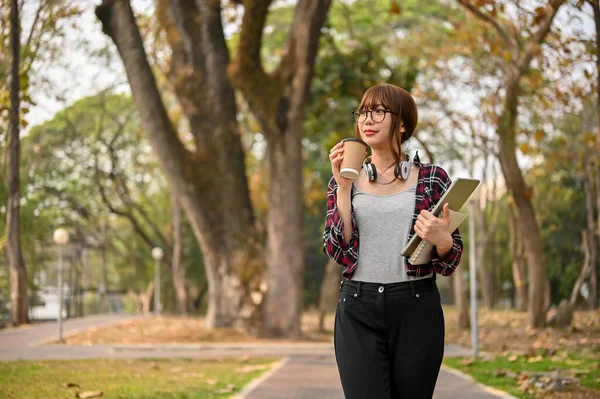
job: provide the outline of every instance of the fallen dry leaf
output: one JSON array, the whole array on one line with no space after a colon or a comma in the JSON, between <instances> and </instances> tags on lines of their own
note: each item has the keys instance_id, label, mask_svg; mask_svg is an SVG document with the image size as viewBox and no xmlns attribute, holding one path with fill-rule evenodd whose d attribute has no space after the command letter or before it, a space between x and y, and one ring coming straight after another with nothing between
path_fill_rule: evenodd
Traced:
<instances>
[{"instance_id":1,"label":"fallen dry leaf","mask_svg":"<svg viewBox=\"0 0 600 399\"><path fill-rule=\"evenodd\" d=\"M239 362L246 362L252 359L252 356L249 354L244 354L246 355L241 356L239 360L241 361Z\"/></svg>"},{"instance_id":2,"label":"fallen dry leaf","mask_svg":"<svg viewBox=\"0 0 600 399\"><path fill-rule=\"evenodd\" d=\"M66 383L61 383L61 387L65 388L80 387L78 384L70 382Z\"/></svg>"},{"instance_id":3,"label":"fallen dry leaf","mask_svg":"<svg viewBox=\"0 0 600 399\"><path fill-rule=\"evenodd\" d=\"M466 358L462 360L462 364L468 366L472 365L474 363L474 359L472 358Z\"/></svg>"},{"instance_id":4,"label":"fallen dry leaf","mask_svg":"<svg viewBox=\"0 0 600 399\"><path fill-rule=\"evenodd\" d=\"M102 396L104 394L100 391L83 391L85 392L78 393L76 397L84 399L89 398L94 398Z\"/></svg>"},{"instance_id":5,"label":"fallen dry leaf","mask_svg":"<svg viewBox=\"0 0 600 399\"><path fill-rule=\"evenodd\" d=\"M508 357L507 360L512 363L517 361L518 360L518 356L516 355L512 355Z\"/></svg>"},{"instance_id":6,"label":"fallen dry leaf","mask_svg":"<svg viewBox=\"0 0 600 399\"><path fill-rule=\"evenodd\" d=\"M228 386L227 387L216 391L216 393L220 394L231 393L235 389L235 385L233 384L228 384Z\"/></svg>"}]
</instances>

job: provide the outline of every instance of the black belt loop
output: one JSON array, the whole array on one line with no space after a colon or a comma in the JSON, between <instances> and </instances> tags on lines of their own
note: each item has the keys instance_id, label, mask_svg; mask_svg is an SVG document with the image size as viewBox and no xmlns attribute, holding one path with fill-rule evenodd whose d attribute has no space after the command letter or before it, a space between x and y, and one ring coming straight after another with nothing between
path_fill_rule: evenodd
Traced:
<instances>
[{"instance_id":1,"label":"black belt loop","mask_svg":"<svg viewBox=\"0 0 600 399\"><path fill-rule=\"evenodd\" d=\"M345 280L341 280L340 287L340 292L341 292L343 287L344 281Z\"/></svg>"},{"instance_id":2,"label":"black belt loop","mask_svg":"<svg viewBox=\"0 0 600 399\"><path fill-rule=\"evenodd\" d=\"M357 292L357 296L360 296L361 294L361 287L362 281L359 281L358 283Z\"/></svg>"},{"instance_id":3,"label":"black belt loop","mask_svg":"<svg viewBox=\"0 0 600 399\"><path fill-rule=\"evenodd\" d=\"M412 280L410 281L409 281L411 289L411 293L412 297L415 297L415 288L414 281Z\"/></svg>"}]
</instances>

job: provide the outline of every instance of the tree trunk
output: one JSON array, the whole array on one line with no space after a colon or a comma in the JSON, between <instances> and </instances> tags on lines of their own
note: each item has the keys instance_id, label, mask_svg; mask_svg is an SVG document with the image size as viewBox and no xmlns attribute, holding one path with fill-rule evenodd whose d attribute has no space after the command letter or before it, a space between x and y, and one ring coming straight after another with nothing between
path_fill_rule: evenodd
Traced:
<instances>
[{"instance_id":1,"label":"tree trunk","mask_svg":"<svg viewBox=\"0 0 600 399\"><path fill-rule=\"evenodd\" d=\"M340 266L330 258L325 267L325 272L320 292L319 309L319 331L325 331L325 318L328 313L336 309L336 305L340 290L339 290L341 279Z\"/></svg>"},{"instance_id":2,"label":"tree trunk","mask_svg":"<svg viewBox=\"0 0 600 399\"><path fill-rule=\"evenodd\" d=\"M527 257L529 271L529 325L535 328L540 328L546 326L546 304L548 291L547 284L548 284L545 259L540 231L531 199L532 195L532 189L526 186L516 155L516 119L518 103L520 74L509 74L504 85L507 91L504 106L498 127L499 145L499 160L508 190L515 203L517 214L517 224Z\"/></svg>"},{"instance_id":3,"label":"tree trunk","mask_svg":"<svg viewBox=\"0 0 600 399\"><path fill-rule=\"evenodd\" d=\"M480 287L483 299L483 304L491 310L495 304L494 289L494 276L493 263L486 261L486 251L489 247L489 241L490 229L484 212L478 204L475 207L475 219L478 225L475 249L478 268L479 273Z\"/></svg>"},{"instance_id":4,"label":"tree trunk","mask_svg":"<svg viewBox=\"0 0 600 399\"><path fill-rule=\"evenodd\" d=\"M251 110L262 129L267 141L270 172L269 212L267 223L268 237L267 274L268 290L265 295L263 333L270 336L300 337L301 333L300 327L304 270L304 243L302 221L303 212L302 177L302 125L319 42L320 33L330 6L331 0L301 0L297 3L295 16L280 64L272 75L267 75L263 70L260 58L260 42L255 35L260 38L268 10L269 1L246 2L237 54L228 71L234 86L240 89Z\"/></svg>"},{"instance_id":5,"label":"tree trunk","mask_svg":"<svg viewBox=\"0 0 600 399\"><path fill-rule=\"evenodd\" d=\"M141 292L139 295L142 311L143 314L146 315L150 314L151 305L154 291L154 281L150 281L146 289L146 292Z\"/></svg>"},{"instance_id":6,"label":"tree trunk","mask_svg":"<svg viewBox=\"0 0 600 399\"><path fill-rule=\"evenodd\" d=\"M597 305L597 291L594 291L594 287L597 283L597 260L598 248L594 213L593 188L593 176L592 163L595 157L590 157L586 149L585 160L585 167L584 188L586 196L586 214L588 237L582 237L584 244L584 251L587 247L587 253L589 256L589 271L586 273L589 275L590 283L590 296L589 301L591 309L596 309Z\"/></svg>"},{"instance_id":7,"label":"tree trunk","mask_svg":"<svg viewBox=\"0 0 600 399\"><path fill-rule=\"evenodd\" d=\"M168 180L190 223L204 256L208 282L209 298L206 325L210 327L228 327L244 325L242 307L249 298L249 286L260 274L260 268L254 267L253 259L259 258L260 244L256 238L253 211L250 203L240 136L237 126L234 94L227 80L225 67L228 63L228 54L221 24L219 2L204 2L162 1L158 5L171 24L166 32L173 51L173 76L176 80L175 90L192 129L195 141L195 152L187 151L169 119L157 88L129 2L125 1L104 0L95 12L102 23L104 32L112 38L122 58L143 128Z\"/></svg>"},{"instance_id":8,"label":"tree trunk","mask_svg":"<svg viewBox=\"0 0 600 399\"><path fill-rule=\"evenodd\" d=\"M302 225L303 212L301 143L299 135L289 133L278 137L277 142L269 142L269 160L271 180L269 195L268 232L267 283L269 288L266 293L264 308L264 334L268 336L284 336L300 338L301 334L301 316L303 305L304 249L304 239Z\"/></svg>"},{"instance_id":9,"label":"tree trunk","mask_svg":"<svg viewBox=\"0 0 600 399\"><path fill-rule=\"evenodd\" d=\"M593 267L591 261L591 255L592 243L589 236L593 235L594 230L590 231L584 229L581 233L582 237L582 247L584 251L584 261L579 275L574 285L569 299L562 299L554 316L549 321L549 325L562 328L572 324L573 315L581 288L587 278L588 278Z\"/></svg>"},{"instance_id":10,"label":"tree trunk","mask_svg":"<svg viewBox=\"0 0 600 399\"><path fill-rule=\"evenodd\" d=\"M455 306L456 306L458 314L458 325L460 329L469 329L470 325L469 309L469 305L467 291L465 287L463 276L462 272L458 272L453 274L451 277L454 289Z\"/></svg>"},{"instance_id":11,"label":"tree trunk","mask_svg":"<svg viewBox=\"0 0 600 399\"><path fill-rule=\"evenodd\" d=\"M590 239L591 232L583 229L582 234L582 245L584 252L584 263L581 270L580 274L577 279L572 290L569 300L569 307L572 311L574 309L582 286L585 281L589 276L593 265L591 261L592 260L591 251L592 247L591 245L592 243Z\"/></svg>"},{"instance_id":12,"label":"tree trunk","mask_svg":"<svg viewBox=\"0 0 600 399\"><path fill-rule=\"evenodd\" d=\"M187 301L188 303L187 292L185 286L185 280L184 271L182 267L182 239L181 226L182 222L181 207L175 195L172 195L171 199L173 210L173 253L171 266L173 286L176 296L177 309L178 313L183 315L187 314Z\"/></svg>"},{"instance_id":13,"label":"tree trunk","mask_svg":"<svg viewBox=\"0 0 600 399\"><path fill-rule=\"evenodd\" d=\"M16 326L28 322L29 301L27 273L21 249L20 234L20 179L19 175L20 147L20 132L19 128L20 110L20 87L19 83L20 57L20 21L18 0L11 0L10 7L10 32L11 54L10 102L9 119L10 127L8 143L7 177L8 183L8 197L6 227L7 241L7 252L10 272L11 313L12 323Z\"/></svg>"},{"instance_id":14,"label":"tree trunk","mask_svg":"<svg viewBox=\"0 0 600 399\"><path fill-rule=\"evenodd\" d=\"M596 140L596 154L595 158L596 162L596 205L598 210L596 230L595 228L596 236L600 238L600 4L597 0L593 1L588 0L588 3L592 6L595 24L596 60L597 70L596 74L597 80L596 86L597 94L597 125ZM592 265L590 280L590 302L592 309L597 309L599 297L598 286L598 265L595 261ZM594 241L600 242L600 240L594 238ZM594 251L597 253L597 246Z\"/></svg>"},{"instance_id":15,"label":"tree trunk","mask_svg":"<svg viewBox=\"0 0 600 399\"><path fill-rule=\"evenodd\" d=\"M513 203L509 200L508 208L509 244L512 262L512 268L515 291L517 296L518 306L519 310L524 312L528 310L528 285L526 265L526 261L524 253L524 246L517 227L517 220L516 211Z\"/></svg>"}]
</instances>

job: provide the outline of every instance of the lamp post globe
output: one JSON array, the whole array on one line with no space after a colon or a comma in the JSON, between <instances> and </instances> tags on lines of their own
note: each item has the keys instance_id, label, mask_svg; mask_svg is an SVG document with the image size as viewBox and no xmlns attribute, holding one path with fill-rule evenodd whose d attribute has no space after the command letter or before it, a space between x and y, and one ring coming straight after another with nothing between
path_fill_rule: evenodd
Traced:
<instances>
[{"instance_id":1,"label":"lamp post globe","mask_svg":"<svg viewBox=\"0 0 600 399\"><path fill-rule=\"evenodd\" d=\"M59 228L54 231L53 238L54 242L59 245L64 245L68 243L69 239L69 235L67 231L63 228Z\"/></svg>"},{"instance_id":2,"label":"lamp post globe","mask_svg":"<svg viewBox=\"0 0 600 399\"><path fill-rule=\"evenodd\" d=\"M154 247L151 252L151 254L155 261L155 275L154 298L154 313L158 315L161 313L162 307L160 299L160 261L163 257L164 254L162 249L159 247Z\"/></svg>"},{"instance_id":3,"label":"lamp post globe","mask_svg":"<svg viewBox=\"0 0 600 399\"><path fill-rule=\"evenodd\" d=\"M152 257L156 260L161 260L163 257L163 250L159 247L154 247L151 252Z\"/></svg>"}]
</instances>

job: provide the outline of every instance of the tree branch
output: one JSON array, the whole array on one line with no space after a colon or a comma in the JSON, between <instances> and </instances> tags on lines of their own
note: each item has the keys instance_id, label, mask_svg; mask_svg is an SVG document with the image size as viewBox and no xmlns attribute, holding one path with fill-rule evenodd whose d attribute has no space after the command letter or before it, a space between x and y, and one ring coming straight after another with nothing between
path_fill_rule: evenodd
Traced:
<instances>
[{"instance_id":1,"label":"tree branch","mask_svg":"<svg viewBox=\"0 0 600 399\"><path fill-rule=\"evenodd\" d=\"M260 57L260 53L262 41L262 36L268 12L269 7L273 0L244 0L244 14L242 20L240 35L240 40L237 49L237 53L236 60L243 60L241 66L246 72L252 70L258 70L264 73Z\"/></svg>"},{"instance_id":2,"label":"tree branch","mask_svg":"<svg viewBox=\"0 0 600 399\"><path fill-rule=\"evenodd\" d=\"M498 20L490 15L481 11L479 8L472 4L467 0L457 0L459 4L475 15L478 18L484 22L491 24L504 41L510 48L511 52L515 49L515 45L514 38L510 36L500 24Z\"/></svg>"},{"instance_id":3,"label":"tree branch","mask_svg":"<svg viewBox=\"0 0 600 399\"><path fill-rule=\"evenodd\" d=\"M180 141L170 120L157 88L155 79L147 59L140 34L129 1L103 0L101 5L96 8L96 15L102 23L104 33L110 36L116 45L124 64L135 102L139 113L142 126L147 133L154 150L158 155L164 166L174 175L185 176L189 170L194 170L193 157Z\"/></svg>"},{"instance_id":4,"label":"tree branch","mask_svg":"<svg viewBox=\"0 0 600 399\"><path fill-rule=\"evenodd\" d=\"M565 0L550 0L549 4L546 8L550 8L541 23L538 29L529 39L526 44L526 50L524 55L518 66L520 76L526 74L532 59L535 54L540 51L540 47L550 30L553 20L559 9L565 2Z\"/></svg>"}]
</instances>

